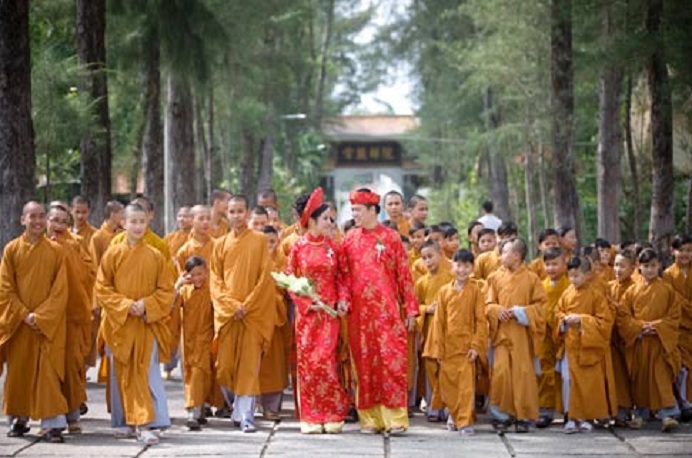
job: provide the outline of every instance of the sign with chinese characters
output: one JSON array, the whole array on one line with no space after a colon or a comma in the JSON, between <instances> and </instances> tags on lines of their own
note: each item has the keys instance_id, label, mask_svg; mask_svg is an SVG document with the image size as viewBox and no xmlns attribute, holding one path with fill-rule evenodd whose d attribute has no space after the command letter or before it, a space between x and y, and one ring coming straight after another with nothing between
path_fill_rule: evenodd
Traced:
<instances>
[{"instance_id":1,"label":"sign with chinese characters","mask_svg":"<svg viewBox=\"0 0 692 458\"><path fill-rule=\"evenodd\" d=\"M358 166L356 165L372 166L379 165L400 166L402 162L402 146L397 142L389 141L383 142L340 142L334 145L336 151L337 161L337 165Z\"/></svg>"}]
</instances>

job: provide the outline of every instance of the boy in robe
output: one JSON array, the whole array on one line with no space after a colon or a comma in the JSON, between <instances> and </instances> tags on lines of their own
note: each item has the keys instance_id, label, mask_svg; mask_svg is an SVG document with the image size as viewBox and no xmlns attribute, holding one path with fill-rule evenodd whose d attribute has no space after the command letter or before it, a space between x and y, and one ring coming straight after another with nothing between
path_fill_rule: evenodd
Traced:
<instances>
[{"instance_id":1,"label":"boy in robe","mask_svg":"<svg viewBox=\"0 0 692 458\"><path fill-rule=\"evenodd\" d=\"M188 206L183 206L178 210L177 217L177 229L164 237L164 242L166 243L175 263L176 262L175 255L183 244L188 240L192 226L192 219L191 208ZM185 259L179 261L184 264Z\"/></svg>"},{"instance_id":2,"label":"boy in robe","mask_svg":"<svg viewBox=\"0 0 692 458\"><path fill-rule=\"evenodd\" d=\"M544 262L542 254L553 248L559 248L560 245L559 240L559 236L556 230L549 228L540 232L538 240L538 256L528 265L529 269L535 273L543 281L547 276L545 269Z\"/></svg>"},{"instance_id":3,"label":"boy in robe","mask_svg":"<svg viewBox=\"0 0 692 458\"><path fill-rule=\"evenodd\" d=\"M212 218L210 232L211 237L216 239L225 236L229 230L229 221L226 219L228 210L228 203L231 196L231 193L225 190L219 189L215 189L212 193L211 200Z\"/></svg>"},{"instance_id":4,"label":"boy in robe","mask_svg":"<svg viewBox=\"0 0 692 458\"><path fill-rule=\"evenodd\" d=\"M420 259L421 255L420 251L423 243L424 243L426 234L426 227L423 223L419 223L412 225L409 231L409 238L411 246L409 257L409 262L412 269L415 263ZM415 277L414 281L418 279Z\"/></svg>"},{"instance_id":5,"label":"boy in robe","mask_svg":"<svg viewBox=\"0 0 692 458\"><path fill-rule=\"evenodd\" d=\"M538 277L525 266L524 262L527 252L526 243L520 239L506 240L501 246L501 260L503 268L491 274L487 281L487 313L491 346L492 374L490 393L490 412L494 419L493 425L499 433L505 431L510 424L515 423L516 432L524 433L529 431L529 421L538 419L538 387L537 380L538 352L545 330L545 321L546 295Z\"/></svg>"},{"instance_id":6,"label":"boy in robe","mask_svg":"<svg viewBox=\"0 0 692 458\"><path fill-rule=\"evenodd\" d=\"M73 198L71 204L71 213L73 220L73 226L71 230L72 233L78 235L82 238L82 242L85 249L88 250L91 242L91 239L96 230L88 221L91 213L91 204L88 198L78 195Z\"/></svg>"},{"instance_id":7,"label":"boy in robe","mask_svg":"<svg viewBox=\"0 0 692 458\"><path fill-rule=\"evenodd\" d=\"M403 235L408 236L410 231L410 222L405 218L403 213L404 209L404 197L400 192L392 190L388 192L384 195L384 208L389 220L394 223L398 232Z\"/></svg>"},{"instance_id":8,"label":"boy in robe","mask_svg":"<svg viewBox=\"0 0 692 458\"><path fill-rule=\"evenodd\" d=\"M571 285L563 294L556 306L554 336L558 346L558 364L562 379L562 401L568 420L564 426L564 432L568 434L593 431L593 426L588 420L608 418L612 412L608 400L608 389L606 373L606 358L611 357L607 351L609 345L612 323L606 299L599 291L590 287L591 263L589 258L572 258L568 266L568 275Z\"/></svg>"},{"instance_id":9,"label":"boy in robe","mask_svg":"<svg viewBox=\"0 0 692 458\"><path fill-rule=\"evenodd\" d=\"M148 216L146 210L138 204L129 204L125 210L125 241L111 246L105 254L100 265L94 290L97 300L102 308L102 331L109 363L111 422L119 437L137 437L138 441L151 445L158 443L158 438L151 430L170 427L165 390L158 363L168 359L171 345L170 329L167 324L172 308L174 292L174 278L166 260L161 253L144 242L144 235L148 227Z\"/></svg>"},{"instance_id":10,"label":"boy in robe","mask_svg":"<svg viewBox=\"0 0 692 458\"><path fill-rule=\"evenodd\" d=\"M260 378L261 400L264 418L270 421L279 421L283 397L283 391L288 385L288 363L291 334L291 328L288 321L287 310L284 300L283 291L276 287L276 309L277 316L276 327L268 348L263 355L260 370ZM278 250L278 234L274 226L265 226L261 232L265 235L272 262L272 271L277 273L284 272L286 261Z\"/></svg>"},{"instance_id":11,"label":"boy in robe","mask_svg":"<svg viewBox=\"0 0 692 458\"><path fill-rule=\"evenodd\" d=\"M248 227L252 230L258 232L262 232L263 228L268 225L268 213L264 207L257 206L252 209L248 223Z\"/></svg>"},{"instance_id":12,"label":"boy in robe","mask_svg":"<svg viewBox=\"0 0 692 458\"><path fill-rule=\"evenodd\" d=\"M614 376L618 410L615 420L615 426L626 426L629 415L633 406L631 383L627 366L625 344L618 331L617 325L611 332L610 350ZM615 279L608 283L608 297L612 315L617 323L627 316L622 310L621 301L624 294L634 283L632 277L636 264L636 257L633 251L626 250L619 253L615 256L614 271Z\"/></svg>"},{"instance_id":13,"label":"boy in robe","mask_svg":"<svg viewBox=\"0 0 692 458\"><path fill-rule=\"evenodd\" d=\"M234 395L233 422L247 433L255 432L254 417L256 395L260 395L259 371L262 352L271 341L276 323L275 287L271 275L272 263L265 236L247 229L248 207L247 198L237 194L231 198L228 205L228 220L232 229L228 234L215 242L210 262L210 285L215 314L215 338L217 379L222 387Z\"/></svg>"},{"instance_id":14,"label":"boy in robe","mask_svg":"<svg viewBox=\"0 0 692 458\"><path fill-rule=\"evenodd\" d=\"M577 254L577 249L579 242L577 238L576 232L573 228L566 226L562 226L557 229L558 233L560 237L560 243L561 247L565 253L565 258L569 261L576 252Z\"/></svg>"},{"instance_id":15,"label":"boy in robe","mask_svg":"<svg viewBox=\"0 0 692 458\"><path fill-rule=\"evenodd\" d=\"M68 285L68 296L66 312L66 334L64 376L62 387L68 406L67 414L68 434L81 434L80 415L80 407L87 400L86 381L86 359L91 348L92 294L95 277L95 266L81 243L80 237L69 232L69 215L66 207L58 206L49 209L46 235L64 248Z\"/></svg>"},{"instance_id":16,"label":"boy in robe","mask_svg":"<svg viewBox=\"0 0 692 458\"><path fill-rule=\"evenodd\" d=\"M42 438L50 442L63 442L61 431L68 426L65 416L68 406L60 386L64 376L66 328L65 316L68 291L64 249L47 238L43 233L46 226L46 212L41 204L31 201L24 206L20 222L25 228L24 234L6 244L0 266L0 349L7 363L4 391L4 411L10 423L9 437L20 437L29 431L28 423L29 418L41 420Z\"/></svg>"},{"instance_id":17,"label":"boy in robe","mask_svg":"<svg viewBox=\"0 0 692 458\"><path fill-rule=\"evenodd\" d=\"M480 253L478 245L479 232L484 228L483 224L477 221L474 221L469 224L467 231L467 237L468 247L474 255L476 258Z\"/></svg>"},{"instance_id":18,"label":"boy in robe","mask_svg":"<svg viewBox=\"0 0 692 458\"><path fill-rule=\"evenodd\" d=\"M449 226L444 229L444 238L442 246L444 255L451 260L459 249L459 233L457 229L453 226Z\"/></svg>"},{"instance_id":19,"label":"boy in robe","mask_svg":"<svg viewBox=\"0 0 692 458\"><path fill-rule=\"evenodd\" d=\"M488 228L482 228L478 233L478 250L480 255L484 253L490 252L496 249L498 244L497 235L496 231L492 229Z\"/></svg>"},{"instance_id":20,"label":"boy in robe","mask_svg":"<svg viewBox=\"0 0 692 458\"><path fill-rule=\"evenodd\" d=\"M681 312L680 299L673 289L659 277L660 262L657 254L652 248L644 248L639 256L639 269L643 280L629 288L624 294L620 305L628 315L618 323L618 329L625 342L627 352L626 356L632 384L633 402L637 406L636 416L628 425L633 428L641 428L650 411L656 411L656 417L662 420L662 431L668 432L678 428L678 422L673 418L680 414L672 387L681 365L678 343Z\"/></svg>"},{"instance_id":21,"label":"boy in robe","mask_svg":"<svg viewBox=\"0 0 692 458\"><path fill-rule=\"evenodd\" d=\"M205 403L213 384L213 370L212 343L214 335L214 323L213 312L208 281L208 273L205 260L199 256L192 256L186 259L184 266L184 273L176 283L176 300L181 312L182 332L182 346L183 378L185 394L185 408L187 412L186 426L193 431L200 430L202 425L207 423L205 408Z\"/></svg>"},{"instance_id":22,"label":"boy in robe","mask_svg":"<svg viewBox=\"0 0 692 458\"><path fill-rule=\"evenodd\" d=\"M211 210L207 207L203 205L195 205L191 210L191 221L192 227L189 238L179 249L176 254L177 266L178 272L182 274L185 272L185 262L192 256L197 256L202 257L207 263L210 258L213 247L213 239L209 233L211 222Z\"/></svg>"},{"instance_id":23,"label":"boy in robe","mask_svg":"<svg viewBox=\"0 0 692 458\"><path fill-rule=\"evenodd\" d=\"M681 417L683 421L692 421L692 403L690 399L692 395L692 349L692 277L689 273L692 259L692 238L686 234L674 238L672 246L675 263L665 270L662 278L680 295L682 307L679 338L678 346L681 356L682 367L676 381L676 385L680 401Z\"/></svg>"},{"instance_id":24,"label":"boy in robe","mask_svg":"<svg viewBox=\"0 0 692 458\"><path fill-rule=\"evenodd\" d=\"M440 269L440 265L443 254L439 245L433 241L426 241L423 245L421 252L422 259L428 272L415 282L415 291L420 310L417 326L421 341L420 348L425 348L433 339L432 332L433 328L432 324L437 308L437 295L440 289L454 278L453 272L446 269ZM424 367L425 389L425 397L427 408L427 418L429 422L438 422L444 419L444 412L441 408L439 400L438 377L438 367L436 359L421 358Z\"/></svg>"},{"instance_id":25,"label":"boy in robe","mask_svg":"<svg viewBox=\"0 0 692 458\"><path fill-rule=\"evenodd\" d=\"M268 215L268 224L275 228L278 234L280 234L284 227L279 211L275 208L271 207L265 207Z\"/></svg>"},{"instance_id":26,"label":"boy in robe","mask_svg":"<svg viewBox=\"0 0 692 458\"><path fill-rule=\"evenodd\" d=\"M429 208L427 199L420 195L415 195L409 199L408 210L410 215L410 219L409 223L410 227L414 226L417 223L425 224L428 217Z\"/></svg>"},{"instance_id":27,"label":"boy in robe","mask_svg":"<svg viewBox=\"0 0 692 458\"><path fill-rule=\"evenodd\" d=\"M498 248L481 254L476 261L475 267L474 278L482 280L487 280L490 275L502 266L501 258L499 249L505 241L510 241L516 239L518 235L518 227L512 222L503 222L497 229Z\"/></svg>"},{"instance_id":28,"label":"boy in robe","mask_svg":"<svg viewBox=\"0 0 692 458\"><path fill-rule=\"evenodd\" d=\"M612 265L613 249L610 243L606 240L601 238L597 238L594 243L596 249L599 257L599 262L602 268L600 276L605 283L607 283L615 279L615 276Z\"/></svg>"},{"instance_id":29,"label":"boy in robe","mask_svg":"<svg viewBox=\"0 0 692 458\"><path fill-rule=\"evenodd\" d=\"M564 292L571 285L567 276L567 266L563 251L557 247L542 250L543 263L547 277L542 283L547 298L545 311L546 331L538 351L541 371L539 378L539 419L536 423L537 428L544 428L552 424L556 410L561 408L561 398L559 384L555 370L557 351L554 339L556 305Z\"/></svg>"},{"instance_id":30,"label":"boy in robe","mask_svg":"<svg viewBox=\"0 0 692 458\"><path fill-rule=\"evenodd\" d=\"M442 286L436 297L437 307L433 320L431 338L426 344L424 356L435 360L439 365L439 388L442 403L450 410L446 425L450 431L459 430L464 436L473 435L476 372L476 362L487 350L488 328L485 310L484 297L481 284L471 278L474 268L474 256L469 250L460 250L454 255L452 267L454 280Z\"/></svg>"}]
</instances>

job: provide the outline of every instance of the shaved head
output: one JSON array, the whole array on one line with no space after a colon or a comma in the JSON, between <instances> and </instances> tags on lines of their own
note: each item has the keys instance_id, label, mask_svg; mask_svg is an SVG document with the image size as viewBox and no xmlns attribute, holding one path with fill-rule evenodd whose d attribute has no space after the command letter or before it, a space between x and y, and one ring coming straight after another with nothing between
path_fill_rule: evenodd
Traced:
<instances>
[{"instance_id":1,"label":"shaved head","mask_svg":"<svg viewBox=\"0 0 692 458\"><path fill-rule=\"evenodd\" d=\"M211 208L205 205L196 205L191 208L191 213L193 217L197 215L208 213L209 215L211 212Z\"/></svg>"},{"instance_id":2,"label":"shaved head","mask_svg":"<svg viewBox=\"0 0 692 458\"><path fill-rule=\"evenodd\" d=\"M36 201L29 201L24 205L22 214L25 215L29 213L33 212L37 210L43 211L45 212L43 205Z\"/></svg>"}]
</instances>

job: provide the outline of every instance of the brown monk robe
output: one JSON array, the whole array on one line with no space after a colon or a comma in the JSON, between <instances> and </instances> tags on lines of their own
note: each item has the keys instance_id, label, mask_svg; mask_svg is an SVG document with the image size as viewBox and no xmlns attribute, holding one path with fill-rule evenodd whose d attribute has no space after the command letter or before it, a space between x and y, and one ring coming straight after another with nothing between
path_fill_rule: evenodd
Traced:
<instances>
[{"instance_id":1,"label":"brown monk robe","mask_svg":"<svg viewBox=\"0 0 692 458\"><path fill-rule=\"evenodd\" d=\"M125 241L111 246L104 255L98 271L95 289L96 298L102 309L102 334L106 344L112 355L112 366L117 386L110 387L118 392L124 416L124 426L137 427L152 424L157 416L149 381L153 354L157 350L159 362L168 361L171 337L168 323L173 301L173 275L168 263L161 253L147 244L144 239L148 222L141 206L134 204L125 209Z\"/></svg>"},{"instance_id":2,"label":"brown monk robe","mask_svg":"<svg viewBox=\"0 0 692 458\"><path fill-rule=\"evenodd\" d=\"M189 237L181 247L175 252L176 266L179 273L186 271L184 267L187 260L192 256L198 256L203 258L208 264L213 248L213 239L210 234L211 216L211 211L208 207L201 205L197 205L191 208L192 228L189 234Z\"/></svg>"},{"instance_id":3,"label":"brown monk robe","mask_svg":"<svg viewBox=\"0 0 692 458\"><path fill-rule=\"evenodd\" d=\"M177 229L164 237L164 241L168 246L170 252L173 259L174 263L181 262L185 263L185 260L180 261L176 260L175 256L180 249L190 237L190 232L192 228L192 217L191 208L187 206L183 206L178 210L177 217Z\"/></svg>"},{"instance_id":4,"label":"brown monk robe","mask_svg":"<svg viewBox=\"0 0 692 458\"><path fill-rule=\"evenodd\" d=\"M211 221L209 231L210 236L215 239L223 237L229 232L229 223L226 218L228 209L228 202L231 196L230 192L220 189L216 189L212 192L211 201Z\"/></svg>"},{"instance_id":5,"label":"brown monk robe","mask_svg":"<svg viewBox=\"0 0 692 458\"><path fill-rule=\"evenodd\" d=\"M68 405L67 415L68 425L68 431L72 434L82 432L79 424L80 410L80 405L87 401L86 382L86 359L91 348L91 328L92 316L91 312L93 303L92 293L95 279L95 267L89 255L84 248L79 236L70 234L68 227L68 214L66 208L52 207L48 213L47 236L64 248L68 287L68 296L66 312L66 318L65 375L62 386Z\"/></svg>"},{"instance_id":6,"label":"brown monk robe","mask_svg":"<svg viewBox=\"0 0 692 458\"><path fill-rule=\"evenodd\" d=\"M560 298L556 307L554 336L558 346L557 360L567 359L569 370L562 370L563 396L563 405L571 420L582 420L604 419L615 413L615 406L610 404L608 389L612 390L613 386L607 386L606 366L610 364L610 355L608 350L613 321L606 300L588 281L588 274L578 268L570 268L570 280L581 274L581 283L573 283Z\"/></svg>"},{"instance_id":7,"label":"brown monk robe","mask_svg":"<svg viewBox=\"0 0 692 458\"><path fill-rule=\"evenodd\" d=\"M487 352L488 329L485 306L485 300L482 284L472 279L467 279L463 285L453 281L443 286L437 296L437 309L434 316L431 337L426 344L424 356L439 361L440 368L439 377L439 387L442 404L450 410L448 424L453 424L457 428L469 427L474 421L476 370L476 359ZM471 263L469 263L468 274L474 271ZM475 357L470 355L471 350L475 351Z\"/></svg>"},{"instance_id":8,"label":"brown monk robe","mask_svg":"<svg viewBox=\"0 0 692 458\"><path fill-rule=\"evenodd\" d=\"M20 436L29 430L26 426L28 418L41 419L43 427L52 428L50 440L61 441L59 430L67 426L64 415L67 411L67 403L61 389L61 383L64 377L66 326L67 276L64 249L57 244L47 239L43 234L46 224L46 213L42 206L34 201L25 205L21 220L26 229L24 234L6 245L0 267L0 349L7 360L7 371L4 390L4 411L11 421L16 418L9 435Z\"/></svg>"},{"instance_id":9,"label":"brown monk robe","mask_svg":"<svg viewBox=\"0 0 692 458\"><path fill-rule=\"evenodd\" d=\"M626 353L625 343L620 334L617 326L614 326L611 334L611 357L615 382L615 388L618 408L629 410L634 406L632 397L630 377L625 355ZM608 297L612 315L617 323L627 319L627 314L623 314L621 303L624 294L635 282L629 277L621 281L615 280L608 283L609 291Z\"/></svg>"},{"instance_id":10,"label":"brown monk robe","mask_svg":"<svg viewBox=\"0 0 692 458\"><path fill-rule=\"evenodd\" d=\"M499 248L485 253L481 253L476 260L474 274L474 278L482 280L487 280L491 274L501 267L501 262Z\"/></svg>"},{"instance_id":11,"label":"brown monk robe","mask_svg":"<svg viewBox=\"0 0 692 458\"><path fill-rule=\"evenodd\" d=\"M441 263L444 256L439 245L434 242L425 242L422 247L422 259L428 268L428 272L416 281L414 289L420 309L420 315L417 319L417 330L420 334L420 349L425 348L432 338L433 321L438 305L437 300L437 294L443 286L453 280L454 276L448 268L441 268ZM425 382L424 387L424 392L427 405L427 412L428 421L440 421L443 417L438 380L438 365L437 358L423 357L422 352L420 360L424 369Z\"/></svg>"},{"instance_id":12,"label":"brown monk robe","mask_svg":"<svg viewBox=\"0 0 692 458\"><path fill-rule=\"evenodd\" d=\"M233 418L245 432L255 431L254 418L255 396L260 395L259 370L262 352L272 339L276 321L276 311L274 282L271 276L272 263L265 236L247 229L248 208L246 199L242 196L234 196L229 202L229 219L232 229L226 236L216 240L210 262L210 285L215 314L215 338L217 378L221 386L235 394Z\"/></svg>"},{"instance_id":13,"label":"brown monk robe","mask_svg":"<svg viewBox=\"0 0 692 458\"><path fill-rule=\"evenodd\" d=\"M514 419L518 420L517 431L524 432L529 430L527 420L535 420L538 416L538 385L534 366L545 330L545 319L546 297L540 279L523 264L527 249L524 241L518 239L503 243L501 257L503 268L499 269L487 279L487 314L489 325L489 335L493 351L493 360L490 399L490 408L499 428L504 428Z\"/></svg>"},{"instance_id":14,"label":"brown monk robe","mask_svg":"<svg viewBox=\"0 0 692 458\"><path fill-rule=\"evenodd\" d=\"M71 230L72 233L81 237L81 241L86 251L89 251L92 238L97 229L91 225L88 220L91 213L91 206L90 202L87 198L78 195L72 198L70 211L73 219L73 226Z\"/></svg>"}]
</instances>

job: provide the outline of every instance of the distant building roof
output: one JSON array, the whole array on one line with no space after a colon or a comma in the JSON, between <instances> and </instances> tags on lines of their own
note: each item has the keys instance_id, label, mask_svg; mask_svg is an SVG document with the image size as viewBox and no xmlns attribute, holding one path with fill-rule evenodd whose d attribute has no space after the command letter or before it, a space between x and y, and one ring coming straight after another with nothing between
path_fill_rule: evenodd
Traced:
<instances>
[{"instance_id":1,"label":"distant building roof","mask_svg":"<svg viewBox=\"0 0 692 458\"><path fill-rule=\"evenodd\" d=\"M417 118L411 115L354 115L352 116L342 116L325 120L322 126L322 133L329 139L333 141L348 140L357 140L370 141L379 139L388 140L396 140L418 127L418 122Z\"/></svg>"}]
</instances>

